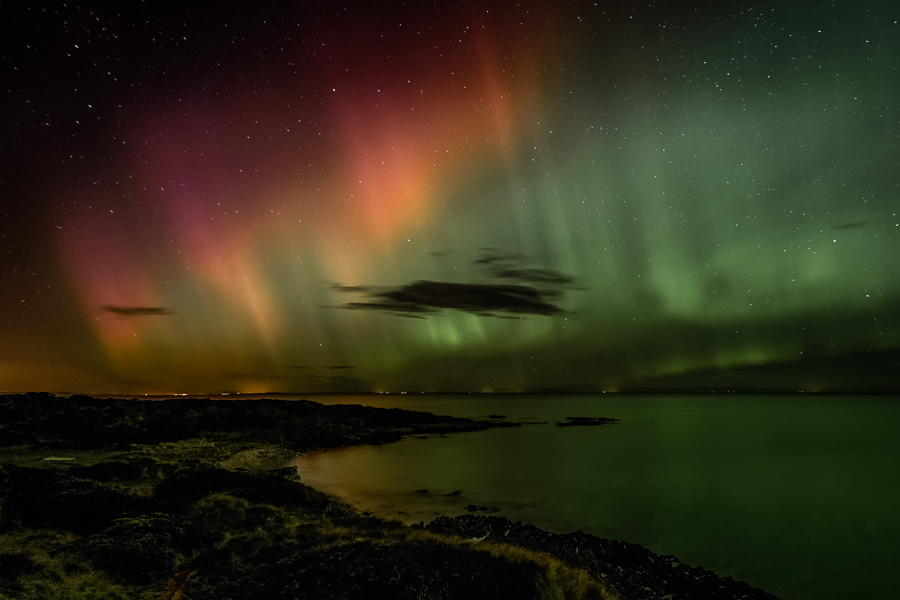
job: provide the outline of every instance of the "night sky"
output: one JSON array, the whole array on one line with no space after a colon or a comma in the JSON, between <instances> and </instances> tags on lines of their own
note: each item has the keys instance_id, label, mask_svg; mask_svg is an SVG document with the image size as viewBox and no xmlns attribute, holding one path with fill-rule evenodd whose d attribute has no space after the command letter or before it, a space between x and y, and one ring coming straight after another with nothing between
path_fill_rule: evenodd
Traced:
<instances>
[{"instance_id":1,"label":"night sky","mask_svg":"<svg viewBox=\"0 0 900 600\"><path fill-rule=\"evenodd\" d=\"M900 23L896 2L554 2L329 3L257 1L242 7L162 8L154 3L3 3L0 37L0 390L140 394L256 392L615 390L655 382L680 386L743 383L808 389L872 383L855 369L893 355L882 374L897 381L900 340Z\"/></svg>"}]
</instances>

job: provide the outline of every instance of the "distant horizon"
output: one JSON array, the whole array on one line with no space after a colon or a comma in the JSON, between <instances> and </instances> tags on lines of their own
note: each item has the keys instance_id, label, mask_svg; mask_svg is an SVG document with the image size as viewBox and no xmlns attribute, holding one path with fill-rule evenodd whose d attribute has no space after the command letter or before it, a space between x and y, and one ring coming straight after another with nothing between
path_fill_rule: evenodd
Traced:
<instances>
[{"instance_id":1,"label":"distant horizon","mask_svg":"<svg viewBox=\"0 0 900 600\"><path fill-rule=\"evenodd\" d=\"M283 395L352 395L479 394L546 394L550 395L653 394L787 394L886 395L899 394L900 351L858 353L783 363L743 367L729 371L723 370L717 374L718 379L729 375L733 378L740 378L740 382L712 384L702 382L705 375L710 379L709 370L683 373L676 377L664 376L626 383L615 389L559 388L455 390L419 389L373 391L364 389L335 391L321 390L289 391L251 391L225 390L178 392L137 392L34 390L0 392L0 394L51 393L57 395L73 395L164 398L171 397L213 397ZM773 379L792 379L807 382L803 385L777 384ZM847 382L863 378L869 385L855 387ZM848 368L843 373L833 365L849 361ZM800 373L799 365L807 367L805 375ZM786 369L788 373L779 373L777 369ZM865 366L859 367L860 361L867 361ZM757 383L748 385L749 380Z\"/></svg>"},{"instance_id":2,"label":"distant horizon","mask_svg":"<svg viewBox=\"0 0 900 600\"><path fill-rule=\"evenodd\" d=\"M478 395L493 396L498 395L517 396L536 395L559 396L577 395L588 396L617 395L651 396L704 395L734 396L749 395L809 395L832 396L900 396L900 389L886 390L858 390L826 389L814 391L765 389L755 390L691 390L628 389L615 391L537 391L509 392L449 392L429 391L389 392L302 392L214 393L128 394L107 392L87 393L82 392L76 393L59 391L0 392L0 396L25 396L31 394L48 394L60 398L68 398L82 396L97 399L113 399L117 400L142 399L164 400L171 399L208 399L212 400L235 397L251 397L286 396L377 396Z\"/></svg>"}]
</instances>

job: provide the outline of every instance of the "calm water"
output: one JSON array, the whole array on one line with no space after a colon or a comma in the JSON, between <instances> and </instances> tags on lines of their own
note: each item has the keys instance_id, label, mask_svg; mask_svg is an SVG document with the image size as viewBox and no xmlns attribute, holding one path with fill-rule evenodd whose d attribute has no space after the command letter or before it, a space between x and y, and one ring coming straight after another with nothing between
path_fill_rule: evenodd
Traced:
<instances>
[{"instance_id":1,"label":"calm water","mask_svg":"<svg viewBox=\"0 0 900 600\"><path fill-rule=\"evenodd\" d=\"M900 397L711 396L414 396L313 398L326 403L355 403L406 408L476 418L499 413L513 420L548 421L544 425L407 440L378 447L369 446L311 454L295 462L303 480L380 516L416 522L442 514L464 514L467 504L499 506L502 515L560 532L580 529L599 536L630 541L771 591L784 599L897 598L895 575L900 554L900 435ZM567 416L604 416L621 418L621 424L597 427L558 428L553 424ZM461 490L460 497L444 495Z\"/></svg>"}]
</instances>

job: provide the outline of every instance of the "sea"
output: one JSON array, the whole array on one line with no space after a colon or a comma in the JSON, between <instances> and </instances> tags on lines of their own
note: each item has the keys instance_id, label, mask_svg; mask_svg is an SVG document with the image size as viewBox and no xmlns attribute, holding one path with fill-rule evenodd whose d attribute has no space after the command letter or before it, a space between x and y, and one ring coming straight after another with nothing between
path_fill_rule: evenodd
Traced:
<instances>
[{"instance_id":1,"label":"sea","mask_svg":"<svg viewBox=\"0 0 900 600\"><path fill-rule=\"evenodd\" d=\"M627 541L766 590L785 600L897 599L900 547L900 396L745 395L727 394L681 395L450 395L303 396L320 402L394 407L476 419L498 418L526 423L520 427L447 435L411 436L402 441L378 446L364 445L307 454L293 461L302 480L378 517L425 523L438 516L467 514L468 505L482 506L514 521L529 522L553 532L583 531L601 537ZM620 422L601 426L558 427L568 417L613 417Z\"/></svg>"}]
</instances>

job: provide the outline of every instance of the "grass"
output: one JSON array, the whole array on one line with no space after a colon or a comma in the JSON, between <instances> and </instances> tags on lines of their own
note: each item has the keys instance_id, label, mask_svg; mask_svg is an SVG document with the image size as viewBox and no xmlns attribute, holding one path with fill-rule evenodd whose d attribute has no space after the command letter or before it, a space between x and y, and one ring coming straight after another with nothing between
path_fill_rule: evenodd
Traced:
<instances>
[{"instance_id":1,"label":"grass","mask_svg":"<svg viewBox=\"0 0 900 600\"><path fill-rule=\"evenodd\" d=\"M373 519L332 519L302 510L251 503L224 493L207 496L196 505L194 516L203 521L206 528L226 532L216 546L219 551L231 551L234 565L252 557L264 548L277 545L297 551L310 550L323 551L333 547L365 541L379 545L399 545L429 542L465 551L484 552L512 562L528 562L537 564L543 574L537 586L543 600L621 600L612 587L593 578L583 570L571 567L550 555L508 544L435 534L419 528L411 528L396 522L386 522Z\"/></svg>"},{"instance_id":2,"label":"grass","mask_svg":"<svg viewBox=\"0 0 900 600\"><path fill-rule=\"evenodd\" d=\"M407 527L397 523L387 527L369 527L338 524L323 520L318 523L320 539L316 549L323 550L334 546L366 541L382 545L399 544L413 544L419 542L430 542L461 550L483 552L515 563L528 562L537 564L542 569L542 579L537 583L542 600L622 600L613 587L595 579L583 570L568 566L558 559L547 554L508 544L490 541L435 534L422 529Z\"/></svg>"},{"instance_id":3,"label":"grass","mask_svg":"<svg viewBox=\"0 0 900 600\"><path fill-rule=\"evenodd\" d=\"M31 565L15 581L0 587L0 598L23 600L78 600L82 599L115 600L133 598L152 597L148 595L135 595L135 591L115 583L109 575L93 567L90 562L64 550L78 538L71 533L45 530L8 532L0 534L0 555L13 555L30 561Z\"/></svg>"},{"instance_id":4,"label":"grass","mask_svg":"<svg viewBox=\"0 0 900 600\"><path fill-rule=\"evenodd\" d=\"M499 542L444 536L396 522L360 517L337 499L315 509L252 502L227 492L215 492L193 501L183 516L206 537L200 550L178 553L169 581L156 580L148 585L132 585L108 573L75 550L79 537L71 533L45 530L10 529L0 534L0 562L5 555L19 557L20 570L16 576L0 574L0 600L19 598L26 600L101 599L174 600L186 588L184 597L194 597L194 591L216 586L217 578L234 576L253 567L246 566L264 553L286 556L306 551L322 551L337 546L365 541L378 545L400 545L426 542L468 552L482 552L516 563L534 563L541 574L537 586L542 600L621 600L612 587L547 554ZM196 438L175 442L135 447L129 452L83 451L54 451L57 456L76 456L76 461L61 463L40 460L49 454L22 446L0 448L0 462L30 467L66 469L68 465L86 466L104 461L151 457L159 463L204 465L255 472L283 466L293 454L279 446L242 444L237 441ZM118 481L105 484L148 497L162 476L159 471L135 481ZM437 591L422 590L423 597L432 597Z\"/></svg>"},{"instance_id":5,"label":"grass","mask_svg":"<svg viewBox=\"0 0 900 600\"><path fill-rule=\"evenodd\" d=\"M18 445L16 446L0 446L0 464L11 464L19 466L42 468L64 468L72 466L87 466L106 461L120 459L126 456L126 452L97 449L85 450L35 449L27 445ZM55 461L43 460L50 457L70 457L76 459L71 461Z\"/></svg>"},{"instance_id":6,"label":"grass","mask_svg":"<svg viewBox=\"0 0 900 600\"><path fill-rule=\"evenodd\" d=\"M397 530L398 540L392 543L409 543L413 541L427 540L457 548L483 552L514 562L530 562L539 565L543 572L542 580L537 584L543 600L622 600L613 588L601 581L597 581L583 570L568 566L558 559L547 554L512 545L490 541L438 535L422 530L405 529Z\"/></svg>"}]
</instances>

